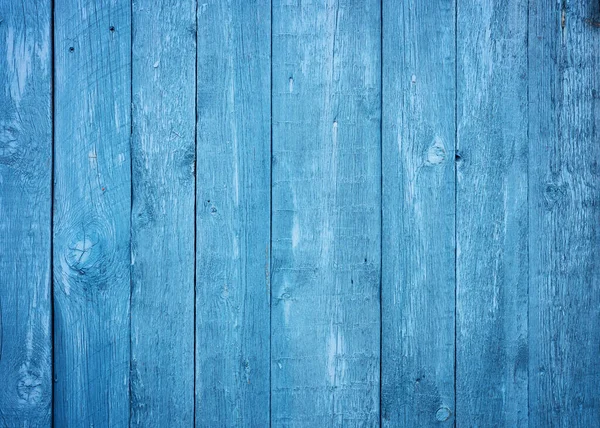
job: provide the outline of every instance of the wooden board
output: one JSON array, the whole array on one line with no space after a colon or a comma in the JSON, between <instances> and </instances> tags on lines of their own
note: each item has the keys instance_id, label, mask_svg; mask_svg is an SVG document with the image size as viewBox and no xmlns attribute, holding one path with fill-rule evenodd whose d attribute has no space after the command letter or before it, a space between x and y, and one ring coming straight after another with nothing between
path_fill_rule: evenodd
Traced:
<instances>
[{"instance_id":1,"label":"wooden board","mask_svg":"<svg viewBox=\"0 0 600 428\"><path fill-rule=\"evenodd\" d=\"M97 5L95 1L63 0L54 3L55 80L54 201L54 353L55 373L54 426L102 426L127 426L129 418L130 321L130 225L131 189L130 164L131 66L131 30L130 1L114 0Z\"/></svg>"},{"instance_id":2,"label":"wooden board","mask_svg":"<svg viewBox=\"0 0 600 428\"><path fill-rule=\"evenodd\" d=\"M222 2L213 0L198 4L198 64L197 227L196 374L196 427L229 426L269 426L269 343L270 173L270 1L264 0Z\"/></svg>"},{"instance_id":3,"label":"wooden board","mask_svg":"<svg viewBox=\"0 0 600 428\"><path fill-rule=\"evenodd\" d=\"M600 81L598 77L600 62L600 11L598 2L590 2L533 0L531 4L529 27L530 160L529 164L530 232L530 285L529 318L530 325L529 398L531 420L540 426L587 427L600 425L600 329L600 266L598 262L600 245L600 171L598 167L600 156L599 134L600 124Z\"/></svg>"},{"instance_id":4,"label":"wooden board","mask_svg":"<svg viewBox=\"0 0 600 428\"><path fill-rule=\"evenodd\" d=\"M271 421L273 427L373 426L379 424L380 354L380 195L381 165L380 138L381 14L379 1L353 1L301 2L276 0L273 5L273 97L272 264L272 406Z\"/></svg>"},{"instance_id":5,"label":"wooden board","mask_svg":"<svg viewBox=\"0 0 600 428\"><path fill-rule=\"evenodd\" d=\"M504 2L459 2L457 13L457 155L456 231L457 235L456 370L456 426L527 426L528 344L527 319L528 268L527 181L527 1L511 0Z\"/></svg>"},{"instance_id":6,"label":"wooden board","mask_svg":"<svg viewBox=\"0 0 600 428\"><path fill-rule=\"evenodd\" d=\"M383 120L382 124L383 160L383 186L382 343L382 425L387 427L410 426L452 426L454 422L454 346L455 272L454 268L455 210L454 160L455 138L455 3L444 1L421 2L417 1L400 2L384 1L383 14Z\"/></svg>"},{"instance_id":7,"label":"wooden board","mask_svg":"<svg viewBox=\"0 0 600 428\"><path fill-rule=\"evenodd\" d=\"M195 135L196 41L196 5L194 1L158 3L135 1L133 5L132 88L133 103L132 118L132 264L131 327L131 426L149 427L192 426L194 419L194 327Z\"/></svg>"},{"instance_id":8,"label":"wooden board","mask_svg":"<svg viewBox=\"0 0 600 428\"><path fill-rule=\"evenodd\" d=\"M51 39L51 5L49 1L40 0L22 3L0 1L0 79L3 87L0 95L0 427L50 427L52 400L50 263L51 265L51 214L52 128L51 105L52 46Z\"/></svg>"}]
</instances>

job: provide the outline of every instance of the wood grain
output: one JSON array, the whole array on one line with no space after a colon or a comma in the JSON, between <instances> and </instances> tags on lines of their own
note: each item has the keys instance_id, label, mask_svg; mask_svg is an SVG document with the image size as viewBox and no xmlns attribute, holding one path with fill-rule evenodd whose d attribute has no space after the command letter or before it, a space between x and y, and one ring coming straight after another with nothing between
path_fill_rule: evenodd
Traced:
<instances>
[{"instance_id":1,"label":"wood grain","mask_svg":"<svg viewBox=\"0 0 600 428\"><path fill-rule=\"evenodd\" d=\"M459 2L457 13L457 187L456 206L457 259L456 346L456 425L465 427L480 426L528 426L527 394L528 382L527 366L528 361L527 300L528 285L527 160L527 1L511 0L504 2Z\"/></svg>"},{"instance_id":2,"label":"wood grain","mask_svg":"<svg viewBox=\"0 0 600 428\"><path fill-rule=\"evenodd\" d=\"M0 427L50 427L52 400L50 263L51 259L51 182L52 160L51 75L52 48L50 24L51 18L50 1L39 0L24 3L0 2L0 80L4 88L0 93Z\"/></svg>"},{"instance_id":3,"label":"wood grain","mask_svg":"<svg viewBox=\"0 0 600 428\"><path fill-rule=\"evenodd\" d=\"M131 426L147 427L192 426L194 421L194 315L195 147L196 29L196 1L171 1L160 4L137 0L133 3L132 88L133 103L132 120L133 133L132 142L132 203L131 386Z\"/></svg>"},{"instance_id":4,"label":"wood grain","mask_svg":"<svg viewBox=\"0 0 600 428\"><path fill-rule=\"evenodd\" d=\"M198 4L198 68L197 224L196 377L196 427L229 426L269 426L269 335L270 183L270 1L264 0L222 2L213 0Z\"/></svg>"},{"instance_id":5,"label":"wood grain","mask_svg":"<svg viewBox=\"0 0 600 428\"><path fill-rule=\"evenodd\" d=\"M65 0L54 3L55 81L55 99L54 267L54 347L55 377L54 426L128 426L129 416L130 318L130 227L131 187L130 165L131 65L131 26L130 1L114 0L104 2Z\"/></svg>"},{"instance_id":6,"label":"wood grain","mask_svg":"<svg viewBox=\"0 0 600 428\"><path fill-rule=\"evenodd\" d=\"M383 9L383 120L382 125L383 167L382 350L382 425L388 427L407 426L452 426L454 422L454 299L455 295L454 258L455 194L454 171L455 119L455 3L444 1L423 2L413 1L403 2L385 1Z\"/></svg>"},{"instance_id":7,"label":"wood grain","mask_svg":"<svg viewBox=\"0 0 600 428\"><path fill-rule=\"evenodd\" d=\"M273 5L273 197L272 220L273 245L272 310L272 427L373 426L379 424L380 352L380 183L381 179L380 110L381 42L379 1L341 1L321 2L276 1Z\"/></svg>"},{"instance_id":8,"label":"wood grain","mask_svg":"<svg viewBox=\"0 0 600 428\"><path fill-rule=\"evenodd\" d=\"M589 2L532 0L530 4L529 36L530 152L529 174L530 188L529 242L530 248L530 291L529 310L530 328L529 399L531 420L540 426L573 427L587 427L600 425L600 361L598 357L600 348L600 267L599 263L600 235L600 170L598 166L600 155L599 135L600 123L600 80L597 73L600 62L600 29L592 23L600 19L599 2Z\"/></svg>"}]
</instances>

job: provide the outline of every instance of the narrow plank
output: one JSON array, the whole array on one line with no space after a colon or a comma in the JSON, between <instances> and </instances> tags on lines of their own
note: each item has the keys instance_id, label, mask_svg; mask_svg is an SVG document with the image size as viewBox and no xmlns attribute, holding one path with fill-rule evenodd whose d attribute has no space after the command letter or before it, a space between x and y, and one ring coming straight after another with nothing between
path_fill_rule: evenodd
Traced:
<instances>
[{"instance_id":1,"label":"narrow plank","mask_svg":"<svg viewBox=\"0 0 600 428\"><path fill-rule=\"evenodd\" d=\"M195 0L173 1L160 3L133 1L132 92L133 99L132 136L132 219L131 372L131 426L148 427L192 426L194 418L194 238L195 171L196 5Z\"/></svg>"},{"instance_id":2,"label":"narrow plank","mask_svg":"<svg viewBox=\"0 0 600 428\"><path fill-rule=\"evenodd\" d=\"M322 2L277 0L273 6L273 174L272 231L273 235L272 276L272 427L373 426L379 424L380 392L380 220L381 200L380 91L381 63L380 2L343 0Z\"/></svg>"},{"instance_id":3,"label":"narrow plank","mask_svg":"<svg viewBox=\"0 0 600 428\"><path fill-rule=\"evenodd\" d=\"M456 426L528 426L528 374L527 297L528 278L527 167L527 0L510 0L491 2L464 1L459 3L457 14L457 150L457 268Z\"/></svg>"},{"instance_id":4,"label":"narrow plank","mask_svg":"<svg viewBox=\"0 0 600 428\"><path fill-rule=\"evenodd\" d=\"M600 267L599 263L600 233L600 170L597 165L600 154L599 136L600 122L600 81L598 74L600 63L600 4L593 2L531 0L529 26L530 156L529 170L530 188L530 303L529 308L530 330L530 416L536 426L587 427L600 426L600 361L598 357L600 346Z\"/></svg>"},{"instance_id":5,"label":"narrow plank","mask_svg":"<svg viewBox=\"0 0 600 428\"><path fill-rule=\"evenodd\" d=\"M455 246L455 184L454 157L455 135L455 1L422 2L413 0L405 2L385 1L383 8L383 105L382 139L383 167L382 363L382 425L388 427L454 425L454 382L455 272L454 268Z\"/></svg>"},{"instance_id":6,"label":"narrow plank","mask_svg":"<svg viewBox=\"0 0 600 428\"><path fill-rule=\"evenodd\" d=\"M270 0L263 0L222 2L211 0L198 4L198 49L197 236L197 280L196 427L230 426L269 426L269 346L270 168Z\"/></svg>"},{"instance_id":7,"label":"narrow plank","mask_svg":"<svg viewBox=\"0 0 600 428\"><path fill-rule=\"evenodd\" d=\"M24 3L0 2L0 80L4 88L0 93L0 380L0 425L4 427L50 426L52 390L51 373L51 298L50 294L52 130L51 111L51 2L43 0L36 0Z\"/></svg>"},{"instance_id":8,"label":"narrow plank","mask_svg":"<svg viewBox=\"0 0 600 428\"><path fill-rule=\"evenodd\" d=\"M130 300L130 146L131 34L130 1L114 0L104 2L66 0L55 2L55 146L54 223L54 345L55 349L54 426L127 426L129 418Z\"/></svg>"}]
</instances>

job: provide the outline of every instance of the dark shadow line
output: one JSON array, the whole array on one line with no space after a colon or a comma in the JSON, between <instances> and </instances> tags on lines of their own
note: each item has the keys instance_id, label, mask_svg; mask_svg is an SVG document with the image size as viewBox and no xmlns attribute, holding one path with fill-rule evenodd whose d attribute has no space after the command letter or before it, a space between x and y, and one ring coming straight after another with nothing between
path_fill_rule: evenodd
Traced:
<instances>
[{"instance_id":1,"label":"dark shadow line","mask_svg":"<svg viewBox=\"0 0 600 428\"><path fill-rule=\"evenodd\" d=\"M380 260L379 283L379 303L380 317L379 321L380 325L379 350L379 425L381 428L383 421L383 405L382 401L383 393L383 216L384 212L383 207L383 187L384 183L383 176L383 75L383 34L384 30L383 19L384 15L383 8L384 1L380 0L380 89L380 122L379 126L380 136L380 189Z\"/></svg>"},{"instance_id":2,"label":"dark shadow line","mask_svg":"<svg viewBox=\"0 0 600 428\"><path fill-rule=\"evenodd\" d=\"M194 101L194 144L195 148L194 153L194 218L193 222L194 228L194 243L193 247L194 257L193 280L193 298L194 302L193 317L193 409L193 421L194 427L197 425L196 420L197 409L196 403L197 393L196 389L197 385L197 375L196 371L197 365L197 215L198 185L197 181L198 137L198 1L196 1L195 14L195 67L194 71L195 75L194 84L195 82Z\"/></svg>"},{"instance_id":3,"label":"dark shadow line","mask_svg":"<svg viewBox=\"0 0 600 428\"><path fill-rule=\"evenodd\" d=\"M457 423L457 411L458 407L457 398L457 324L458 280L458 260L457 256L458 240L457 225L458 227L458 189L457 172L458 164L457 160L458 150L458 0L456 0L454 6L454 135L454 146L455 150L454 163L454 365L453 369L454 377L454 417L453 426L456 427Z\"/></svg>"},{"instance_id":4,"label":"dark shadow line","mask_svg":"<svg viewBox=\"0 0 600 428\"><path fill-rule=\"evenodd\" d=\"M272 282L272 275L273 271L272 266L273 242L273 3L271 0L270 5L270 53L269 57L270 61L270 107L270 151L269 155L270 159L269 182L269 228L269 268L268 272L269 308L269 427L272 427Z\"/></svg>"},{"instance_id":5,"label":"dark shadow line","mask_svg":"<svg viewBox=\"0 0 600 428\"><path fill-rule=\"evenodd\" d=\"M50 276L50 344L51 371L50 388L50 426L54 428L55 390L55 346L54 342L55 338L54 332L55 320L54 295L54 195L55 165L55 66L55 54L56 50L54 32L55 0L50 0L50 45L52 46L51 57L50 97L51 131L51 152L50 191Z\"/></svg>"}]
</instances>

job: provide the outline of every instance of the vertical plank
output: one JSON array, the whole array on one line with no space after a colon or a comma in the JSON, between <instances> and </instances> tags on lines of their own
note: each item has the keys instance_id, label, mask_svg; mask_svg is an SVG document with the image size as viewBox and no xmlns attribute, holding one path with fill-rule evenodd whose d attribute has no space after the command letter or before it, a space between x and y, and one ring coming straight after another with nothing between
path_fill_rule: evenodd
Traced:
<instances>
[{"instance_id":1,"label":"vertical plank","mask_svg":"<svg viewBox=\"0 0 600 428\"><path fill-rule=\"evenodd\" d=\"M143 0L137 0L133 2L132 89L133 103L132 126L132 259L131 332L131 426L149 427L192 426L194 419L194 315L195 151L196 1L192 0L157 3Z\"/></svg>"},{"instance_id":2,"label":"vertical plank","mask_svg":"<svg viewBox=\"0 0 600 428\"><path fill-rule=\"evenodd\" d=\"M600 233L600 170L598 166L600 155L599 135L600 123L600 81L598 74L600 63L600 5L596 2L531 0L529 25L530 155L529 171L530 177L530 306L530 416L537 426L584 427L600 425L600 361L598 357L600 346L600 267L599 263Z\"/></svg>"},{"instance_id":3,"label":"vertical plank","mask_svg":"<svg viewBox=\"0 0 600 428\"><path fill-rule=\"evenodd\" d=\"M527 410L528 366L527 309L528 266L527 239L527 2L523 0L484 2L467 0L458 2L457 19L457 150L457 301L456 388L457 426L527 426Z\"/></svg>"},{"instance_id":4,"label":"vertical plank","mask_svg":"<svg viewBox=\"0 0 600 428\"><path fill-rule=\"evenodd\" d=\"M272 231L273 235L272 320L272 426L372 426L379 424L380 352L380 180L380 76L380 2L343 0L322 2L277 0L273 6L273 182Z\"/></svg>"},{"instance_id":5,"label":"vertical plank","mask_svg":"<svg viewBox=\"0 0 600 428\"><path fill-rule=\"evenodd\" d=\"M42 0L23 3L0 2L0 80L4 88L0 93L0 385L0 425L13 427L50 426L52 386L51 377L51 303L50 298L52 129L51 116L51 2Z\"/></svg>"},{"instance_id":6,"label":"vertical plank","mask_svg":"<svg viewBox=\"0 0 600 428\"><path fill-rule=\"evenodd\" d=\"M383 110L382 134L383 172L382 359L382 426L429 426L440 424L451 427L454 422L454 382L455 272L454 268L455 216L454 150L455 140L455 1L407 2L385 1L383 11Z\"/></svg>"},{"instance_id":7,"label":"vertical plank","mask_svg":"<svg viewBox=\"0 0 600 428\"><path fill-rule=\"evenodd\" d=\"M270 0L235 0L228 2L211 0L198 4L198 51L197 236L197 280L196 427L230 426L269 426L269 343L270 169Z\"/></svg>"},{"instance_id":8,"label":"vertical plank","mask_svg":"<svg viewBox=\"0 0 600 428\"><path fill-rule=\"evenodd\" d=\"M131 37L130 2L125 0L91 1L64 0L55 2L55 161L54 208L54 299L55 393L54 425L59 426L127 426L129 418L130 300L130 113L130 73Z\"/></svg>"}]
</instances>

